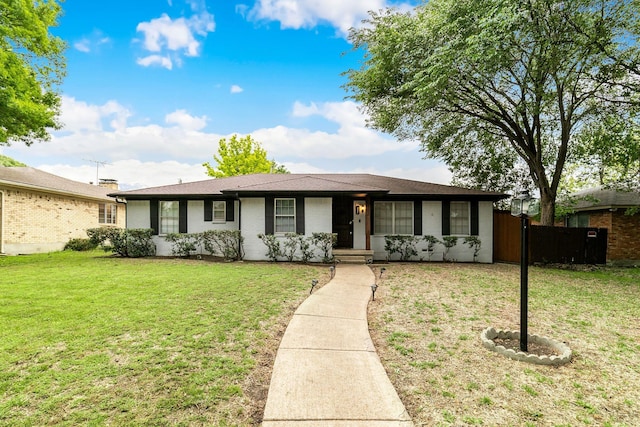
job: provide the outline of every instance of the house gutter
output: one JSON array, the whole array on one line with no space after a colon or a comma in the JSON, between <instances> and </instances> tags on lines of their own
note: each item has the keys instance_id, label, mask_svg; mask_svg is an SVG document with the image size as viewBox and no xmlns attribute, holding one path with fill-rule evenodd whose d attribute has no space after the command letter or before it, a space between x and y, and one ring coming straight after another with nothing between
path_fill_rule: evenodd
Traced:
<instances>
[{"instance_id":1,"label":"house gutter","mask_svg":"<svg viewBox=\"0 0 640 427\"><path fill-rule=\"evenodd\" d=\"M240 237L238 241L238 245L239 245L238 249L238 253L243 259L242 248L242 232L241 221L242 209L241 204L242 204L241 200L238 195L236 193L236 197L238 201L238 230L240 233Z\"/></svg>"}]
</instances>

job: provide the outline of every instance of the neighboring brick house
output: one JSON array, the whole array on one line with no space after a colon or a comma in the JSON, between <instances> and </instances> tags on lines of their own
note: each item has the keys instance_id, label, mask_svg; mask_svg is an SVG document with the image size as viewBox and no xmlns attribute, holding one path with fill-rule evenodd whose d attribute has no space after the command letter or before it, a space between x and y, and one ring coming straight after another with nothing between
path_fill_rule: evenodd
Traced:
<instances>
[{"instance_id":1,"label":"neighboring brick house","mask_svg":"<svg viewBox=\"0 0 640 427\"><path fill-rule=\"evenodd\" d=\"M574 212L566 217L565 222L566 227L595 227L608 229L607 262L619 263L640 261L640 211L634 213L633 211L640 209L640 193L619 191L597 188L582 191L573 195L577 200L572 208Z\"/></svg>"},{"instance_id":2,"label":"neighboring brick house","mask_svg":"<svg viewBox=\"0 0 640 427\"><path fill-rule=\"evenodd\" d=\"M87 238L86 229L104 226L125 227L125 207L106 195L118 187L116 181L106 180L99 186L73 181L29 167L0 167L0 253L13 255L48 252L62 250L65 244L72 238Z\"/></svg>"}]
</instances>

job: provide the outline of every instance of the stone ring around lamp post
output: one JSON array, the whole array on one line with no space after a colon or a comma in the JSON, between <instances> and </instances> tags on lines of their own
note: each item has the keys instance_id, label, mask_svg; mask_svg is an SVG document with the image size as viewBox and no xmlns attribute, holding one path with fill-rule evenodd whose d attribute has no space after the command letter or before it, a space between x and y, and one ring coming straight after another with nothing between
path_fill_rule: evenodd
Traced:
<instances>
[{"instance_id":1,"label":"stone ring around lamp post","mask_svg":"<svg viewBox=\"0 0 640 427\"><path fill-rule=\"evenodd\" d=\"M497 344L494 340L498 339L511 340L519 340L521 334L517 331L511 331L497 330L492 327L484 329L481 335L482 344L485 348L503 355L511 359L539 365L559 366L570 362L572 355L570 348L567 345L548 338L535 335L528 335L528 342L532 344L536 344L552 350L558 354L549 356L545 355L529 354L519 351Z\"/></svg>"}]
</instances>

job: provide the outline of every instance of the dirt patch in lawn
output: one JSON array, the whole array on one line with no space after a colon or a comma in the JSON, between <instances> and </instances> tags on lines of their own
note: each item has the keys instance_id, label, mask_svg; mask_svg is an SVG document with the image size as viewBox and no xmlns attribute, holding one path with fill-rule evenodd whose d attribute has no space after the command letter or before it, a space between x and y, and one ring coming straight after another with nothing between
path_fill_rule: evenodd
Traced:
<instances>
[{"instance_id":1,"label":"dirt patch in lawn","mask_svg":"<svg viewBox=\"0 0 640 427\"><path fill-rule=\"evenodd\" d=\"M640 303L640 269L599 269L595 271L572 271L532 267L529 274L529 333L568 343L573 352L572 362L560 367L540 366L512 360L483 348L479 334L489 326L506 330L519 330L519 266L509 265L393 263L387 265L374 302L369 303L370 332L381 360L416 426L457 425L512 425L516 426L587 425L633 426L640 417ZM518 348L519 342L514 340L501 345ZM546 352L531 347L532 352Z\"/></svg>"}]
</instances>

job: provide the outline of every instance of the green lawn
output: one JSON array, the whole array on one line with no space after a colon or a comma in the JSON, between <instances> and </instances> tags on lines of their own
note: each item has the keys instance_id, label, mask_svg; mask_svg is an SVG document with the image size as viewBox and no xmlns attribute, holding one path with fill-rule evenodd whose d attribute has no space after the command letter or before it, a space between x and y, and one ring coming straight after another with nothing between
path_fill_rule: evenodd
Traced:
<instances>
[{"instance_id":1,"label":"green lawn","mask_svg":"<svg viewBox=\"0 0 640 427\"><path fill-rule=\"evenodd\" d=\"M51 254L0 258L0 425L251 425L259 421L269 379L268 374L279 335L292 311L308 294L310 279L328 280L327 267L260 263L217 263L193 260L151 259L124 259L106 256L101 252L63 252Z\"/></svg>"},{"instance_id":2,"label":"green lawn","mask_svg":"<svg viewBox=\"0 0 640 427\"><path fill-rule=\"evenodd\" d=\"M470 425L505 426L637 426L640 421L640 268L599 268L594 271L576 271L531 267L529 277L529 333L546 336L567 343L573 351L573 360L567 365L555 368L514 361L484 348L479 340L483 328L519 330L519 265L490 265L442 263L426 264L393 264L387 265L383 281L376 293L376 302L370 305L369 324L378 353L416 426L451 426Z\"/></svg>"}]
</instances>

